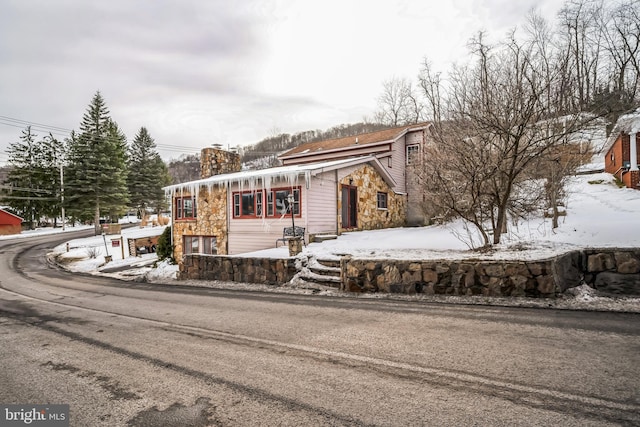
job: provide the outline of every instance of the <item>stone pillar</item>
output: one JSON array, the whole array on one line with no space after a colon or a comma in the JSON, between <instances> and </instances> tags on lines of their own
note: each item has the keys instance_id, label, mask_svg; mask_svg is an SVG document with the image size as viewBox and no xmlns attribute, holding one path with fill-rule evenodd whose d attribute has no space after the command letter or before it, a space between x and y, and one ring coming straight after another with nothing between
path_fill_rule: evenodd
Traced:
<instances>
[{"instance_id":1,"label":"stone pillar","mask_svg":"<svg viewBox=\"0 0 640 427\"><path fill-rule=\"evenodd\" d=\"M295 256L302 252L302 238L298 237L293 237L288 240L289 254L289 256Z\"/></svg>"}]
</instances>

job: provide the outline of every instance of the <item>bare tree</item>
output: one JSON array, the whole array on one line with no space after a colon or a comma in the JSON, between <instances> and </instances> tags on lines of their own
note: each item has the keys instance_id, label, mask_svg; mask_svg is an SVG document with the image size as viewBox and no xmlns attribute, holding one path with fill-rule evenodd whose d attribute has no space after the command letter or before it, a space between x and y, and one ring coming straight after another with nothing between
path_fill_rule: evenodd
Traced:
<instances>
[{"instance_id":1,"label":"bare tree","mask_svg":"<svg viewBox=\"0 0 640 427\"><path fill-rule=\"evenodd\" d=\"M623 110L630 108L639 101L640 89L640 0L625 0L609 11L602 23L610 67L611 84L613 92L619 95L619 99Z\"/></svg>"},{"instance_id":2,"label":"bare tree","mask_svg":"<svg viewBox=\"0 0 640 427\"><path fill-rule=\"evenodd\" d=\"M566 206L566 196L565 185L568 178L576 173L579 166L589 161L593 154L591 147L581 152L579 144L563 144L554 147L543 156L535 161L531 176L533 180L539 179L543 180L545 216L550 217L552 221L552 229L558 228L560 216L566 215L566 210L561 211L560 206Z\"/></svg>"},{"instance_id":3,"label":"bare tree","mask_svg":"<svg viewBox=\"0 0 640 427\"><path fill-rule=\"evenodd\" d=\"M405 78L400 78L394 77L389 80L383 82L383 91L378 100L378 110L375 115L375 118L378 122L393 126L400 126L406 124L417 123L423 119L423 106L416 91L413 87L412 83Z\"/></svg>"},{"instance_id":4,"label":"bare tree","mask_svg":"<svg viewBox=\"0 0 640 427\"><path fill-rule=\"evenodd\" d=\"M486 227L493 207L493 201L486 185L496 167L495 158L486 147L471 140L467 135L468 122L451 121L443 124L439 122L434 130L435 144L426 145L422 153L424 167L417 168L412 175L423 188L424 202L423 210L433 220L447 221L458 217L475 226L482 238L484 247L491 245L490 234Z\"/></svg>"},{"instance_id":5,"label":"bare tree","mask_svg":"<svg viewBox=\"0 0 640 427\"><path fill-rule=\"evenodd\" d=\"M442 99L440 91L442 85L441 74L433 70L431 63L426 59L425 59L419 75L419 80L422 93L427 101L427 105L425 108L425 115L432 117L435 122L442 122L442 108L441 101Z\"/></svg>"},{"instance_id":6,"label":"bare tree","mask_svg":"<svg viewBox=\"0 0 640 427\"><path fill-rule=\"evenodd\" d=\"M562 56L540 37L531 37L525 42L518 41L514 34L506 41L494 47L487 45L480 33L470 44L474 61L471 65L458 67L449 74L446 88L434 73L423 73L421 86L432 105L444 106L445 110L434 117L435 146L425 150L430 170L421 174L427 197L433 204L439 204L443 211L453 212L475 226L487 245L500 243L502 233L506 232L509 218L518 219L541 207L542 193L540 186L531 186L529 181L536 161L564 142L569 134L577 131L592 116L563 114L560 88L562 81Z\"/></svg>"},{"instance_id":7,"label":"bare tree","mask_svg":"<svg viewBox=\"0 0 640 427\"><path fill-rule=\"evenodd\" d=\"M600 82L598 73L602 54L603 37L604 35L602 26L603 8L602 0L571 0L565 3L559 14L564 55L566 55L568 65L566 77L573 93L565 101L573 101L572 109L585 109L598 89Z\"/></svg>"}]
</instances>

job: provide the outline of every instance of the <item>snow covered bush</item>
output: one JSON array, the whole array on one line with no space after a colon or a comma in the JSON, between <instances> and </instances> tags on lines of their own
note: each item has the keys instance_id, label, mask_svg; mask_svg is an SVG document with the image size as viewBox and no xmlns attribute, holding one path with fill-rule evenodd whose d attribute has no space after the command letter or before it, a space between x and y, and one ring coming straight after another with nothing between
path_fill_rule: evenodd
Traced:
<instances>
[{"instance_id":1,"label":"snow covered bush","mask_svg":"<svg viewBox=\"0 0 640 427\"><path fill-rule=\"evenodd\" d=\"M172 263L176 263L173 257L173 252L174 248L171 242L171 233L172 227L169 226L165 228L163 232L158 239L158 243L157 245L156 252L159 261L166 260Z\"/></svg>"}]
</instances>

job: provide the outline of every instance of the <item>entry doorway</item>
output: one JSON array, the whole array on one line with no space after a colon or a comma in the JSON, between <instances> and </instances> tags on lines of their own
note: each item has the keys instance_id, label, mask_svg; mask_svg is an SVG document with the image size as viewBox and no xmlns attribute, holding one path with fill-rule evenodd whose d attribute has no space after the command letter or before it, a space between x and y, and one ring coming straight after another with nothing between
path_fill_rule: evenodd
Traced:
<instances>
[{"instance_id":1,"label":"entry doorway","mask_svg":"<svg viewBox=\"0 0 640 427\"><path fill-rule=\"evenodd\" d=\"M348 185L342 185L342 228L345 229L357 228L357 187Z\"/></svg>"}]
</instances>

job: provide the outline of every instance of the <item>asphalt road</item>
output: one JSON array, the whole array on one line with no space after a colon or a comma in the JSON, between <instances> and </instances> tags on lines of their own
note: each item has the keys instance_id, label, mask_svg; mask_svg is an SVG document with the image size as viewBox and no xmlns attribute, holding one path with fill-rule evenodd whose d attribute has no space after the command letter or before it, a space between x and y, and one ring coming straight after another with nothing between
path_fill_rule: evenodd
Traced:
<instances>
[{"instance_id":1,"label":"asphalt road","mask_svg":"<svg viewBox=\"0 0 640 427\"><path fill-rule=\"evenodd\" d=\"M0 242L0 403L69 403L72 426L395 425L399 426L538 425L578 426L593 425L640 425L640 314L577 312L539 309L445 305L399 301L385 301L234 291L167 285L133 284L105 278L70 274L48 266L43 255L59 236Z\"/></svg>"}]
</instances>

